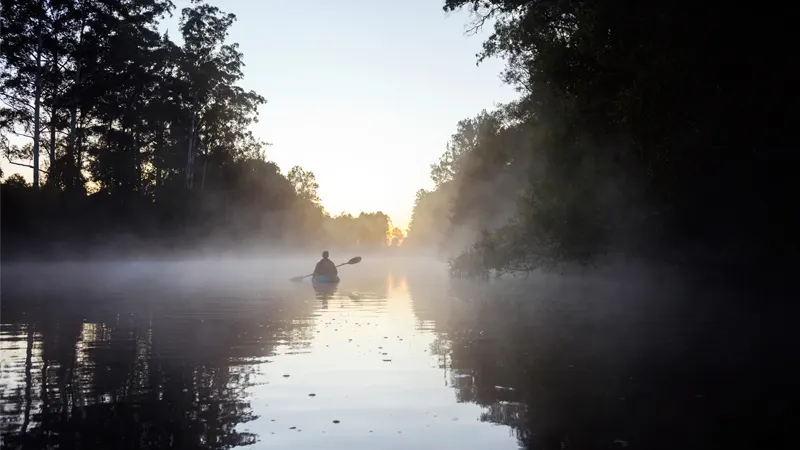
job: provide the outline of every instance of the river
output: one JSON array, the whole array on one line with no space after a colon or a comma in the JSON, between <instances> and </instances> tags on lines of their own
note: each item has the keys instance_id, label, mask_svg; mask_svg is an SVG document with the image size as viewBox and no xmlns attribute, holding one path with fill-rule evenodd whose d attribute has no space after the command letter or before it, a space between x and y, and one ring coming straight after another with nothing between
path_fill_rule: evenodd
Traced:
<instances>
[{"instance_id":1,"label":"river","mask_svg":"<svg viewBox=\"0 0 800 450\"><path fill-rule=\"evenodd\" d=\"M784 393L790 381L777 375L764 382L766 367L759 349L766 332L760 319L735 307L739 293L709 285L680 283L678 275L643 271L627 276L534 276L529 279L485 284L449 281L441 264L426 260L404 259L365 261L361 265L341 268L342 282L333 289L316 289L308 283L291 283L287 279L309 269L295 260L147 261L6 265L2 273L2 365L0 383L3 448L163 448L422 449L719 448L737 443L772 449L790 423L787 413L794 405Z\"/></svg>"}]
</instances>

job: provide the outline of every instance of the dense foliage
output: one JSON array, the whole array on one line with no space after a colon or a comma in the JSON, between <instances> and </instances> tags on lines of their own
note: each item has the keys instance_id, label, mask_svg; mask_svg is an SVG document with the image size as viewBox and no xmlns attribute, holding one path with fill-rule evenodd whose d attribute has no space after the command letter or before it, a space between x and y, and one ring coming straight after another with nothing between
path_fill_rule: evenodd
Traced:
<instances>
[{"instance_id":1,"label":"dense foliage","mask_svg":"<svg viewBox=\"0 0 800 450\"><path fill-rule=\"evenodd\" d=\"M491 130L475 141L473 129L461 125L439 164L431 168L437 191L419 194L408 241L438 228L468 223L479 234L473 246L453 259L451 267L455 276L478 276L551 267L563 262L586 262L601 254L618 251L639 256L669 258L674 253L724 260L735 254L738 262L779 261L796 247L797 212L789 204L796 186L797 158L791 151L793 114L784 105L785 91L797 74L797 66L776 49L791 36L788 5L770 11L729 4L722 10L712 3L681 1L659 6L648 2L579 1L446 0L445 11L467 8L474 14L475 26L495 25L478 58L501 57L508 61L504 79L518 88L520 99L492 114L483 114L468 123ZM512 214L502 225L485 221L501 212Z\"/></svg>"},{"instance_id":2,"label":"dense foliage","mask_svg":"<svg viewBox=\"0 0 800 450\"><path fill-rule=\"evenodd\" d=\"M378 248L388 246L392 227L388 217L380 213L332 220L321 207L314 174L296 166L285 175L264 156L267 144L256 139L249 130L266 100L260 94L237 86L243 75L243 54L226 37L236 17L197 0L180 12L181 45L158 32L158 22L175 8L169 0L117 0L101 1L47 0L22 3L4 0L0 25L3 31L0 84L0 134L3 155L10 163L32 168L32 186L19 176L6 179L2 187L2 245L5 256L52 248L52 243L75 244L70 249L114 243L116 248L141 249L141 242L154 243L166 250L212 244L250 246L256 243L298 246L368 243Z\"/></svg>"}]
</instances>

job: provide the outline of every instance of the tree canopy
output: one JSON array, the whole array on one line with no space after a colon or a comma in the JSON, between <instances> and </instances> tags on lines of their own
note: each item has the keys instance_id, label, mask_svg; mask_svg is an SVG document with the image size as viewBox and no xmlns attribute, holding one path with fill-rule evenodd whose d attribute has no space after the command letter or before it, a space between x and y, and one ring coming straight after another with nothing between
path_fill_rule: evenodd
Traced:
<instances>
[{"instance_id":1,"label":"tree canopy","mask_svg":"<svg viewBox=\"0 0 800 450\"><path fill-rule=\"evenodd\" d=\"M418 198L408 240L424 232L432 221L445 228L468 222L479 237L451 262L454 276L479 276L548 268L567 262L587 262L601 254L617 251L657 258L702 247L702 252L716 254L737 249L745 259L785 256L786 223L797 223L797 213L786 204L786 196L796 185L796 159L790 156L792 116L784 108L783 91L798 68L772 49L789 38L788 10L778 13L731 5L722 11L715 4L680 1L662 7L645 2L576 1L445 0L444 11L467 10L472 13L474 30L487 25L495 27L477 58L502 57L507 63L503 78L518 89L520 99L497 110L460 123L440 161L432 166L431 177L437 189ZM509 213L501 225L485 219ZM438 196L437 208L424 206Z\"/></svg>"},{"instance_id":2,"label":"tree canopy","mask_svg":"<svg viewBox=\"0 0 800 450\"><path fill-rule=\"evenodd\" d=\"M359 215L344 228L325 226L324 222L339 223L321 208L314 173L297 166L285 173L265 157L268 146L250 131L266 98L241 87L245 57L227 37L237 17L199 0L179 12L180 45L158 30L159 20L173 13L174 5L166 0L83 2L56 0L17 3L4 0L0 24L3 31L0 66L0 130L3 158L33 171L32 186L19 177L9 177L2 185L2 234L4 255L30 254L70 242L77 250L124 237L131 241L151 243L162 249L193 248L211 243L248 247L255 243L301 248L317 244L350 244L387 248L392 223L383 213Z\"/></svg>"}]
</instances>

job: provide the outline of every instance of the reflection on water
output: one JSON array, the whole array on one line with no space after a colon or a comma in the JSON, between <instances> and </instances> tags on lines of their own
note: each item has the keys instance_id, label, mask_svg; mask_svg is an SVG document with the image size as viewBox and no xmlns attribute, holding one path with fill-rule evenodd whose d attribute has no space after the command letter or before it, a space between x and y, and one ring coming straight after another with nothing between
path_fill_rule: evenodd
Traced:
<instances>
[{"instance_id":1,"label":"reflection on water","mask_svg":"<svg viewBox=\"0 0 800 450\"><path fill-rule=\"evenodd\" d=\"M55 278L37 288L3 274L1 410L4 448L228 448L254 444L252 448L522 448L541 449L592 448L711 448L723 443L776 438L758 436L758 420L768 407L776 419L781 413L765 402L753 356L758 324L734 314L710 315L695 307L692 317L682 305L695 301L687 291L599 281L509 283L500 287L448 283L439 268L409 263L399 268L367 271L328 288L245 275L185 276L185 270L166 267L98 285Z\"/></svg>"}]
</instances>

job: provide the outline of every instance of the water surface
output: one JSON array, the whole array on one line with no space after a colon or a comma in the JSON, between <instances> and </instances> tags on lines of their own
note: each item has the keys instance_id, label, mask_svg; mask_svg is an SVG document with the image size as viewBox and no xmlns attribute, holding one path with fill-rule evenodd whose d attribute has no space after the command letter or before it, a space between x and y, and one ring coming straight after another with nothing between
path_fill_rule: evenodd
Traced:
<instances>
[{"instance_id":1,"label":"water surface","mask_svg":"<svg viewBox=\"0 0 800 450\"><path fill-rule=\"evenodd\" d=\"M767 442L771 437L760 433L766 417L772 414L779 429L787 401L766 402L760 363L754 356L761 331L752 317L713 306L732 297L727 292L662 284L655 288L646 273L625 279L541 277L497 286L447 282L442 266L428 261L394 260L341 269L343 282L329 290L286 281L306 270L291 262L243 261L143 262L12 266L3 268L1 401L4 448L254 448L333 449L414 448L502 449L529 448L714 448L726 442Z\"/></svg>"}]
</instances>

